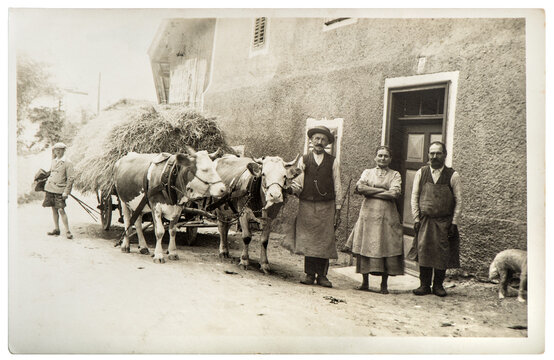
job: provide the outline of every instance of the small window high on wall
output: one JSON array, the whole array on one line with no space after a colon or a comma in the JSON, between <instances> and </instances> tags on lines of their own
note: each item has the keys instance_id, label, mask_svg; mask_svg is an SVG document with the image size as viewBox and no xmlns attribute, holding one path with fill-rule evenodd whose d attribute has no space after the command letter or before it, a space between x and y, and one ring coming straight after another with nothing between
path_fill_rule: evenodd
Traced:
<instances>
[{"instance_id":1,"label":"small window high on wall","mask_svg":"<svg viewBox=\"0 0 554 360\"><path fill-rule=\"evenodd\" d=\"M344 17L340 17L336 18L325 18L324 21L323 27L323 31L326 31L334 29L340 27L356 23L357 22L357 18Z\"/></svg>"},{"instance_id":2,"label":"small window high on wall","mask_svg":"<svg viewBox=\"0 0 554 360\"><path fill-rule=\"evenodd\" d=\"M252 46L253 49L257 49L262 48L265 46L266 40L266 28L267 18L265 17L255 18Z\"/></svg>"},{"instance_id":3,"label":"small window high on wall","mask_svg":"<svg viewBox=\"0 0 554 360\"><path fill-rule=\"evenodd\" d=\"M333 24L350 19L351 18L346 17L343 17L339 18L332 18L326 19L325 24L327 26L333 25Z\"/></svg>"},{"instance_id":4,"label":"small window high on wall","mask_svg":"<svg viewBox=\"0 0 554 360\"><path fill-rule=\"evenodd\" d=\"M253 19L252 32L252 37L249 55L250 58L261 55L267 54L269 45L268 44L269 40L268 35L269 19L265 17L261 17Z\"/></svg>"}]
</instances>

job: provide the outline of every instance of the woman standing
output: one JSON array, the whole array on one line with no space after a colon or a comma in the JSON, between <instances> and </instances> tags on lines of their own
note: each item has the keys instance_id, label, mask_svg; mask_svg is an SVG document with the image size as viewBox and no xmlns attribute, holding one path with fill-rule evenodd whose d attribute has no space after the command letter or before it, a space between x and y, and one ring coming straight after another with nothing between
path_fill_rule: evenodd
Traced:
<instances>
[{"instance_id":1,"label":"woman standing","mask_svg":"<svg viewBox=\"0 0 554 360\"><path fill-rule=\"evenodd\" d=\"M391 160L391 150L386 146L379 146L376 151L375 161L378 167L364 170L356 186L356 192L365 196L362 204L357 222L346 244L346 248L352 252L356 258L356 272L362 274L363 280L359 290L369 290L369 274L382 276L380 290L381 294L388 294L387 276L400 275L404 274L402 228L395 200L401 195L401 178L400 173L389 168Z\"/></svg>"}]
</instances>

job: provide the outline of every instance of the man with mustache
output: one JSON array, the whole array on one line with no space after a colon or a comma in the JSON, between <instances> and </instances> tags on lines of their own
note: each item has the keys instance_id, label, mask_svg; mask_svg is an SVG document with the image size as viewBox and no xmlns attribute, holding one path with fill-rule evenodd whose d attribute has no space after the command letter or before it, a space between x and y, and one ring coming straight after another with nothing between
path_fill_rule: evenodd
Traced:
<instances>
[{"instance_id":1,"label":"man with mustache","mask_svg":"<svg viewBox=\"0 0 554 360\"><path fill-rule=\"evenodd\" d=\"M325 152L325 148L334 141L334 136L326 126L317 126L308 130L307 134L313 145L313 151L306 154L299 160L298 167L304 172L295 179L291 185L291 191L299 197L299 207L295 224L295 231L293 235L293 249L294 253L305 256L304 277L301 281L302 284L311 285L315 282L319 285L325 287L332 287L332 283L327 278L329 259L338 259L335 242L335 228L338 224L340 216L342 193L338 160L333 156Z\"/></svg>"},{"instance_id":2,"label":"man with mustache","mask_svg":"<svg viewBox=\"0 0 554 360\"><path fill-rule=\"evenodd\" d=\"M420 273L420 287L413 290L414 294L419 296L433 293L440 297L447 296L443 283L447 268L459 268L459 235L457 226L460 218L462 201L460 177L458 173L451 168L445 166L445 160L447 152L444 143L436 141L431 143L429 149L429 165L424 166L416 172L413 182L411 201L412 212L416 237L408 258L418 261ZM431 289L431 279L433 280Z\"/></svg>"}]
</instances>

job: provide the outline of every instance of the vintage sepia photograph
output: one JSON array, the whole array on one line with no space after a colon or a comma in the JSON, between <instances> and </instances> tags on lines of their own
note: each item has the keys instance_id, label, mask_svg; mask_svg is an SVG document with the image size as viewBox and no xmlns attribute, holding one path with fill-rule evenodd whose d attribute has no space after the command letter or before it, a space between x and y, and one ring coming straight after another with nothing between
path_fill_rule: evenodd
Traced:
<instances>
[{"instance_id":1,"label":"vintage sepia photograph","mask_svg":"<svg viewBox=\"0 0 554 360\"><path fill-rule=\"evenodd\" d=\"M7 271L8 351L13 354L537 354L545 352L545 12L539 9L196 9L9 8L9 120L9 207Z\"/></svg>"}]
</instances>

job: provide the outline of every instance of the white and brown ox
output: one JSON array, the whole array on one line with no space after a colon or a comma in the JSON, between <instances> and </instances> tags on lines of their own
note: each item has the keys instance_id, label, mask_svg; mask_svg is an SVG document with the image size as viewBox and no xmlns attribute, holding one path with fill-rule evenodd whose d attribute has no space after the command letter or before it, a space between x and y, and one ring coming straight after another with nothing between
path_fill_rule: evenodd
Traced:
<instances>
[{"instance_id":1,"label":"white and brown ox","mask_svg":"<svg viewBox=\"0 0 554 360\"><path fill-rule=\"evenodd\" d=\"M162 217L170 221L169 226L170 241L168 248L168 259L173 260L178 260L175 240L177 223L184 207L187 202L206 197L221 197L226 194L227 190L225 185L216 171L213 160L218 152L210 154L206 151L195 152L192 148L187 148L187 154L140 154L132 152L124 156L116 162L114 172L116 190L122 204L125 228L129 230L132 213L138 206L146 191L148 192L147 203L141 211L145 213L152 212L152 216L156 238L156 246L154 252L154 263L165 263L162 246L162 238L165 232ZM141 254L150 254L142 231L142 221L140 215L134 223L139 241L139 246ZM126 232L121 247L122 252L130 252L130 248L128 232Z\"/></svg>"},{"instance_id":2,"label":"white and brown ox","mask_svg":"<svg viewBox=\"0 0 554 360\"><path fill-rule=\"evenodd\" d=\"M297 176L301 171L294 166L298 157L293 161L286 163L279 157L266 157L259 159L244 158L231 155L227 155L214 161L218 173L230 192L231 206L221 206L217 209L218 219L218 227L220 235L219 257L224 258L229 258L228 241L227 237L232 217L239 215L242 232L243 248L240 260L240 266L247 270L249 263L249 246L252 236L249 227L249 220L256 216L258 222L262 223L262 243L260 255L260 267L267 275L270 270L267 255L267 246L272 223L284 203L285 197L284 191L288 186L287 182ZM253 180L260 180L259 186L253 185Z\"/></svg>"}]
</instances>

